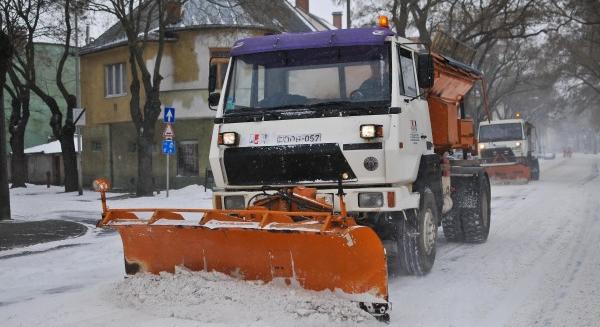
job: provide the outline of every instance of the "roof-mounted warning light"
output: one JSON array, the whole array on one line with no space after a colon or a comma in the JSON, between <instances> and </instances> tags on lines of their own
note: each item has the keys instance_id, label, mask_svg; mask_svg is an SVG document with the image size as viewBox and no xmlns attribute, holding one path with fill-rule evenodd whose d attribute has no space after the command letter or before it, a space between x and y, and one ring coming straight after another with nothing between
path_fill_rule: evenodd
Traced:
<instances>
[{"instance_id":1,"label":"roof-mounted warning light","mask_svg":"<svg viewBox=\"0 0 600 327\"><path fill-rule=\"evenodd\" d=\"M515 118L518 119L522 118L521 117L521 113L520 112L516 112L515 114Z\"/></svg>"},{"instance_id":2,"label":"roof-mounted warning light","mask_svg":"<svg viewBox=\"0 0 600 327\"><path fill-rule=\"evenodd\" d=\"M388 28L389 30L389 20L387 16L383 15L382 15L378 17L378 26L382 28Z\"/></svg>"}]
</instances>

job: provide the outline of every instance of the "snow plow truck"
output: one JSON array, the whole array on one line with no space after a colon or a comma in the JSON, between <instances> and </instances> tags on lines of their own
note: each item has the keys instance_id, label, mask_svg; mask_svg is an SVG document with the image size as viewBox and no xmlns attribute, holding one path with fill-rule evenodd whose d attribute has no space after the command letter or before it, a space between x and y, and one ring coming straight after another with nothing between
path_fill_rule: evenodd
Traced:
<instances>
[{"instance_id":1,"label":"snow plow truck","mask_svg":"<svg viewBox=\"0 0 600 327\"><path fill-rule=\"evenodd\" d=\"M540 175L540 171L538 159L534 154L536 152L537 136L535 126L521 118L519 112L514 119L509 119L486 121L480 122L478 135L479 143L479 157L482 165L492 180L500 182L527 182L531 180L539 180Z\"/></svg>"},{"instance_id":2,"label":"snow plow truck","mask_svg":"<svg viewBox=\"0 0 600 327\"><path fill-rule=\"evenodd\" d=\"M422 45L395 35L382 18L379 27L294 34L269 35L239 40L233 46L222 92L210 94L209 103L217 109L209 157L216 183L212 209L115 209L107 207L104 195L110 182L100 179L93 186L102 193L103 215L98 225L117 229L123 241L126 273L173 271L177 265L193 270L218 271L245 280L275 281L315 291L329 290L358 303L360 307L382 320L389 319L388 273L424 275L432 269L436 254L437 231L440 224L449 241L477 243L487 241L490 225L490 186L488 176L477 160L450 160L447 154L455 148L474 153L477 149L472 120L461 116L460 103L476 82L482 81L483 73L440 53L428 52ZM208 84L213 88L215 75Z\"/></svg>"}]
</instances>

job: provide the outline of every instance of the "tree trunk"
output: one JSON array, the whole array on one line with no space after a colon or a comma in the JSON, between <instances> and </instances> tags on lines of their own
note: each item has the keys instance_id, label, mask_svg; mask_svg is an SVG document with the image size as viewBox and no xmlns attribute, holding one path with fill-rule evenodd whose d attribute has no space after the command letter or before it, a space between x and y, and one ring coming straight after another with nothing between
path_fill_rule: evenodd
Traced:
<instances>
[{"instance_id":1,"label":"tree trunk","mask_svg":"<svg viewBox=\"0 0 600 327\"><path fill-rule=\"evenodd\" d=\"M152 196L154 189L153 166L153 158L152 158L154 142L155 130L156 122L161 111L159 95L159 91L154 90L146 96L146 101L144 111L146 113L142 124L143 128L138 131L138 177L136 195L139 196Z\"/></svg>"},{"instance_id":2,"label":"tree trunk","mask_svg":"<svg viewBox=\"0 0 600 327\"><path fill-rule=\"evenodd\" d=\"M406 37L406 31L408 24L409 13L408 8L408 0L395 0L393 4L392 11L392 18L398 35L402 37Z\"/></svg>"},{"instance_id":3,"label":"tree trunk","mask_svg":"<svg viewBox=\"0 0 600 327\"><path fill-rule=\"evenodd\" d=\"M64 173L65 177L64 181L65 185L65 192L74 192L78 191L78 183L77 160L77 154L75 149L74 134L74 128L68 128L65 125L60 141L64 167Z\"/></svg>"},{"instance_id":4,"label":"tree trunk","mask_svg":"<svg viewBox=\"0 0 600 327\"><path fill-rule=\"evenodd\" d=\"M138 136L137 141L138 169L138 173L136 187L136 196L152 196L154 190L152 168L153 164L152 159L154 141L153 143L153 132L149 133L145 132Z\"/></svg>"},{"instance_id":5,"label":"tree trunk","mask_svg":"<svg viewBox=\"0 0 600 327\"><path fill-rule=\"evenodd\" d=\"M13 97L12 102L12 110L10 120L9 133L11 134L10 139L10 143L12 151L11 161L12 179L12 183L11 188L26 187L26 182L28 173L26 157L24 153L24 137L27 124L30 116L29 107L29 90L26 88L21 88L20 92L18 92L18 96Z\"/></svg>"},{"instance_id":6,"label":"tree trunk","mask_svg":"<svg viewBox=\"0 0 600 327\"><path fill-rule=\"evenodd\" d=\"M6 75L11 61L12 53L12 46L6 34L0 29L0 220L6 220L11 219L10 202L10 195L8 187L8 173L6 149L6 133L5 122L4 99L4 86L6 82Z\"/></svg>"}]
</instances>

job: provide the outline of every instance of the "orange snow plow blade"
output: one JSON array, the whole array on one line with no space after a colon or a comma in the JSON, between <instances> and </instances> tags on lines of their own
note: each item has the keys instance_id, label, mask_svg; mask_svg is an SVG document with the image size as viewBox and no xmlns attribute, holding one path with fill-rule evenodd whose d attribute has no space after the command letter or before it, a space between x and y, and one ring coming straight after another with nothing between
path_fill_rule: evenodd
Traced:
<instances>
[{"instance_id":1,"label":"orange snow plow blade","mask_svg":"<svg viewBox=\"0 0 600 327\"><path fill-rule=\"evenodd\" d=\"M350 300L360 302L362 307L376 316L385 314L388 308L387 267L384 248L376 233L368 227L356 225L352 218L327 212L282 211L270 210L264 207L252 207L246 210L180 209L108 209L103 200L104 214L98 226L114 228L119 231L123 243L126 273L150 272L156 274L160 272L173 272L178 265L196 271L217 271L244 280L271 282L279 282L316 291L330 290ZM193 215L201 216L199 220L190 220L183 217ZM142 220L142 215L151 216Z\"/></svg>"},{"instance_id":2,"label":"orange snow plow blade","mask_svg":"<svg viewBox=\"0 0 600 327\"><path fill-rule=\"evenodd\" d=\"M525 182L531 180L531 172L530 168L526 165L521 163L514 163L516 164L496 165L492 165L484 166L486 171L491 179L498 181L523 181Z\"/></svg>"}]
</instances>

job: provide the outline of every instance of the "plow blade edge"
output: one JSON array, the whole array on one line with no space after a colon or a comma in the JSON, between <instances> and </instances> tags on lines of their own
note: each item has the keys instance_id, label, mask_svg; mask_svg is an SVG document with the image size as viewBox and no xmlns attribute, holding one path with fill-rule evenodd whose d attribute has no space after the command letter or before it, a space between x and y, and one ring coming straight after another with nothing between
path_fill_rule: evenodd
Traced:
<instances>
[{"instance_id":1,"label":"plow blade edge","mask_svg":"<svg viewBox=\"0 0 600 327\"><path fill-rule=\"evenodd\" d=\"M527 181L531 180L531 171L529 167L525 164L517 163L518 164L499 165L495 165L485 166L485 171L487 172L491 179L501 181Z\"/></svg>"},{"instance_id":2,"label":"plow blade edge","mask_svg":"<svg viewBox=\"0 0 600 327\"><path fill-rule=\"evenodd\" d=\"M237 227L210 227L199 225L161 225L133 224L113 225L119 232L123 242L127 274L142 272L158 273L163 271L174 272L176 266L182 266L195 271L217 271L243 280L282 281L289 286L294 284L306 289L318 291L329 290L342 293L352 300L373 303L386 303L388 298L387 283L387 269L384 249L377 235L369 227L359 226L321 230L320 224L303 227L275 223L265 227L241 225Z\"/></svg>"}]
</instances>

